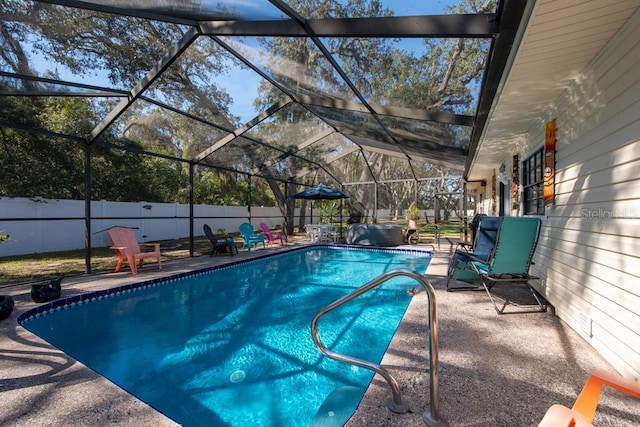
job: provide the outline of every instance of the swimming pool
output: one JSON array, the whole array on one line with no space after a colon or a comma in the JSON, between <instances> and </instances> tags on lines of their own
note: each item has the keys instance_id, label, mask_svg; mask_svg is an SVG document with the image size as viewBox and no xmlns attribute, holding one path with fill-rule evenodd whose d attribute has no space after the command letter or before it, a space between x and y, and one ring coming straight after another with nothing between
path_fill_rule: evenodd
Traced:
<instances>
[{"instance_id":1,"label":"swimming pool","mask_svg":"<svg viewBox=\"0 0 640 427\"><path fill-rule=\"evenodd\" d=\"M310 332L310 322L318 310L385 272L398 268L408 268L424 274L430 260L429 253L414 251L320 247L312 247L174 277L76 297L42 306L23 314L19 320L23 326L182 425L269 426L308 426L321 419L340 425L353 413L373 375L372 371L343 364L323 356L314 345ZM397 277L326 316L318 326L324 342L334 350L379 363L410 301L407 290L417 284L412 279Z\"/></svg>"}]
</instances>

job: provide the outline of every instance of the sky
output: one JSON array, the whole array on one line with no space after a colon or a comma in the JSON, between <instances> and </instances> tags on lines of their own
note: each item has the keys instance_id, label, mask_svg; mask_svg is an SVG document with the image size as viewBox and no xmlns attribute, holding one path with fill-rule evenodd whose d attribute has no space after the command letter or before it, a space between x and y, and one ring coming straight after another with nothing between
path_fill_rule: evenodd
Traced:
<instances>
[{"instance_id":1,"label":"sky","mask_svg":"<svg viewBox=\"0 0 640 427\"><path fill-rule=\"evenodd\" d=\"M442 14L445 8L450 5L459 3L459 0L415 0L411 1L403 0L382 0L381 3L383 6L394 10L397 16L426 15L431 15Z\"/></svg>"}]
</instances>

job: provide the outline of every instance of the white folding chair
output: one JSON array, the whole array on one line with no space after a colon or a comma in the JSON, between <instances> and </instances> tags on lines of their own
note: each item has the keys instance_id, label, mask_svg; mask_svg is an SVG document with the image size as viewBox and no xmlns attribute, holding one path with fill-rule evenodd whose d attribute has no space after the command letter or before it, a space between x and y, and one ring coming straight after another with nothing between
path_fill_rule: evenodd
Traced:
<instances>
[{"instance_id":1,"label":"white folding chair","mask_svg":"<svg viewBox=\"0 0 640 427\"><path fill-rule=\"evenodd\" d=\"M320 235L320 231L318 226L313 224L307 224L306 226L305 224L305 229L307 236L311 242L315 242L319 240L321 236Z\"/></svg>"}]
</instances>

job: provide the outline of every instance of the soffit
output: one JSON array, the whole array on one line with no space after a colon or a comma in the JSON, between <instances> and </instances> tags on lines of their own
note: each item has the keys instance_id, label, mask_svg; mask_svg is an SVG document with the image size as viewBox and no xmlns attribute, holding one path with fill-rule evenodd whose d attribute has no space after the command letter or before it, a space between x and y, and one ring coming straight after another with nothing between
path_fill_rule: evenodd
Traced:
<instances>
[{"instance_id":1,"label":"soffit","mask_svg":"<svg viewBox=\"0 0 640 427\"><path fill-rule=\"evenodd\" d=\"M613 2L607 0L575 1L540 0L536 3L508 76L503 77L504 85L495 102L475 157L465 175L468 180L479 180L487 177L524 142L527 132L539 122L556 98L578 78L589 63L640 6L640 0L624 0Z\"/></svg>"}]
</instances>

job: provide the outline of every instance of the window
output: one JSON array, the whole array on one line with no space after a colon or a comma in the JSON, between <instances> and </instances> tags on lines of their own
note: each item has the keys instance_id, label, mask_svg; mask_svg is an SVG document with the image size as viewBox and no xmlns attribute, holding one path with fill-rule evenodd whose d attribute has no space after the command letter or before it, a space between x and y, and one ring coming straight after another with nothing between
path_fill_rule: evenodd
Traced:
<instances>
[{"instance_id":1,"label":"window","mask_svg":"<svg viewBox=\"0 0 640 427\"><path fill-rule=\"evenodd\" d=\"M526 215L541 215L544 213L543 194L543 179L544 157L544 150L541 148L525 159L522 163L523 206L523 213Z\"/></svg>"}]
</instances>

